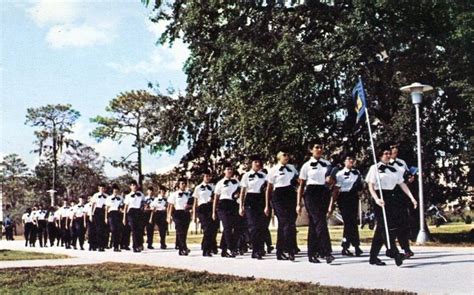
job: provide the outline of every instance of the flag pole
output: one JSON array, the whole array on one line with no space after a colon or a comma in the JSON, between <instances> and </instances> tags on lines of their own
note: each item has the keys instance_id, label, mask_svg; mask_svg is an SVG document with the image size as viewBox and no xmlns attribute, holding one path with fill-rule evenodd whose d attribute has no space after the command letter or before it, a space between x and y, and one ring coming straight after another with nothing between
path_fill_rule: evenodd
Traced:
<instances>
[{"instance_id":1,"label":"flag pole","mask_svg":"<svg viewBox=\"0 0 474 295\"><path fill-rule=\"evenodd\" d=\"M367 123L369 134L372 152L374 164L375 164L376 178L379 189L380 198L383 202L383 194L381 186L380 177L377 165L377 160L376 158L374 145L371 127L370 123L369 114L367 108L365 108L366 121ZM391 249L390 239L387 221L385 206L381 206L382 208L385 231L387 242L387 249Z\"/></svg>"},{"instance_id":2,"label":"flag pole","mask_svg":"<svg viewBox=\"0 0 474 295\"><path fill-rule=\"evenodd\" d=\"M374 140L372 136L372 128L370 125L369 110L368 110L366 105L364 103L365 112L365 116L367 124L367 127L369 130L370 145L372 149L372 156L374 161L375 169L375 177L377 180L377 184L379 188L380 199L383 201L382 185L380 183L380 177L379 170L377 166L377 158L375 154ZM381 206L382 208L383 221L385 225L385 235L387 239L387 249L391 249L393 245L390 245L390 235L388 229L387 218L387 214L385 210L385 203L384 206ZM359 75L359 81L362 86L362 92L364 92L364 88L361 77Z\"/></svg>"}]
</instances>

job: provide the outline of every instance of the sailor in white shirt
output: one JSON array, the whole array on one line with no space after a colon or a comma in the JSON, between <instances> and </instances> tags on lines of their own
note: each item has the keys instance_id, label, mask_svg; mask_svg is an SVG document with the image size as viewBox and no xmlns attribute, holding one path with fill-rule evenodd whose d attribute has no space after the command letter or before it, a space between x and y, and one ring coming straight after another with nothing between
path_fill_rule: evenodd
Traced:
<instances>
[{"instance_id":1,"label":"sailor in white shirt","mask_svg":"<svg viewBox=\"0 0 474 295\"><path fill-rule=\"evenodd\" d=\"M154 188L151 186L147 188L147 193L144 199L143 217L145 222L144 226L146 231L147 241L146 240L147 245L147 249L154 249L153 244L153 240L155 224L153 212L153 210L150 205L154 200L155 199L154 194Z\"/></svg>"},{"instance_id":2,"label":"sailor in white shirt","mask_svg":"<svg viewBox=\"0 0 474 295\"><path fill-rule=\"evenodd\" d=\"M320 139L315 139L309 144L308 148L313 156L302 166L299 177L300 186L298 190L298 199L297 212L299 212L302 198L304 197L304 203L309 216L308 253L308 260L312 263L320 263L316 256L318 255L325 258L327 263L332 263L335 257L331 255L332 250L329 232L326 217L329 211L330 197L329 185L331 184L332 180L330 175L332 170L332 166L330 162L322 158L324 150L324 145Z\"/></svg>"},{"instance_id":3,"label":"sailor in white shirt","mask_svg":"<svg viewBox=\"0 0 474 295\"><path fill-rule=\"evenodd\" d=\"M77 205L72 206L72 220L71 224L72 232L72 245L74 249L77 249L77 242L79 239L79 245L81 250L84 250L85 233L85 229L84 220L85 212L84 201L82 197L80 197Z\"/></svg>"},{"instance_id":4,"label":"sailor in white shirt","mask_svg":"<svg viewBox=\"0 0 474 295\"><path fill-rule=\"evenodd\" d=\"M48 212L41 206L43 205L39 205L37 210L35 216L37 227L37 233L39 241L40 247L47 247L47 214Z\"/></svg>"},{"instance_id":5,"label":"sailor in white shirt","mask_svg":"<svg viewBox=\"0 0 474 295\"><path fill-rule=\"evenodd\" d=\"M265 214L270 215L270 202L271 202L278 220L278 225L277 242L276 246L277 250L276 256L278 260L294 260L294 256L297 249L296 238L296 221L297 215L295 211L297 202L295 189L298 173L295 167L289 163L290 156L287 148L280 148L277 157L278 163L270 169L267 179L268 181L266 195Z\"/></svg>"},{"instance_id":6,"label":"sailor in white shirt","mask_svg":"<svg viewBox=\"0 0 474 295\"><path fill-rule=\"evenodd\" d=\"M226 245L221 245L222 249L221 256L233 258L237 255L237 240L240 235L238 226L239 216L239 206L236 200L239 197L240 185L238 180L234 178L234 173L232 165L228 163L225 165L224 176L216 185L215 190L215 196L213 202L213 209L212 216L214 220L217 220L216 209L220 220L222 221L223 227L223 239ZM231 252L230 253L226 252L228 248Z\"/></svg>"},{"instance_id":7,"label":"sailor in white shirt","mask_svg":"<svg viewBox=\"0 0 474 295\"><path fill-rule=\"evenodd\" d=\"M264 241L266 226L266 217L264 212L265 206L265 193L267 182L267 175L262 171L263 165L262 159L257 155L250 157L251 165L251 170L243 174L241 181L240 202L240 213L243 217L245 213L250 234L250 238L252 245L252 258L258 259L260 260L265 253L264 246Z\"/></svg>"},{"instance_id":8,"label":"sailor in white shirt","mask_svg":"<svg viewBox=\"0 0 474 295\"><path fill-rule=\"evenodd\" d=\"M99 191L93 195L92 200L93 207L92 208L93 221L95 226L98 251L104 252L107 245L107 238L105 218L105 205L107 197L106 190L106 184L99 184L98 189Z\"/></svg>"},{"instance_id":9,"label":"sailor in white shirt","mask_svg":"<svg viewBox=\"0 0 474 295\"><path fill-rule=\"evenodd\" d=\"M88 196L88 201L84 206L84 218L87 234L87 238L89 246L89 251L96 251L97 249L97 245L96 232L95 225L93 221L92 208L93 207L92 200L92 196Z\"/></svg>"},{"instance_id":10,"label":"sailor in white shirt","mask_svg":"<svg viewBox=\"0 0 474 295\"><path fill-rule=\"evenodd\" d=\"M359 210L359 198L358 193L362 188L361 174L358 170L354 168L355 156L351 153L345 153L342 158L344 162L344 168L341 169L335 174L336 182L333 193L333 202L337 201L338 207L341 213L343 219L344 225L342 244L342 250L341 254L344 256L354 256L349 250L350 245L354 246L356 256L360 256L363 252L360 248L360 242L357 222L357 218Z\"/></svg>"},{"instance_id":11,"label":"sailor in white shirt","mask_svg":"<svg viewBox=\"0 0 474 295\"><path fill-rule=\"evenodd\" d=\"M211 182L211 170L206 170L203 174L203 182L195 187L193 195L194 199L193 215L193 219L196 223L196 215L198 216L203 232L203 237L201 245L204 257L211 257L214 250L214 246L216 245L215 232L218 230L219 222L212 219L212 205L214 186Z\"/></svg>"},{"instance_id":12,"label":"sailor in white shirt","mask_svg":"<svg viewBox=\"0 0 474 295\"><path fill-rule=\"evenodd\" d=\"M405 253L405 258L411 258L414 254L410 247L409 239L410 231L409 225L411 206L400 187L397 187L395 194L404 201L400 201L400 206L403 206L400 217L401 217L398 241L399 241L401 247ZM399 174L405 179L409 182L414 182L414 176L410 174L408 167L405 161L399 158L398 157L399 149L398 144L393 142L394 143L390 143L391 153L391 158L389 164L396 169Z\"/></svg>"},{"instance_id":13,"label":"sailor in white shirt","mask_svg":"<svg viewBox=\"0 0 474 295\"><path fill-rule=\"evenodd\" d=\"M66 249L70 249L71 238L69 226L68 221L69 212L70 208L68 204L67 200L63 200L63 206L59 209L61 234L62 240L62 244Z\"/></svg>"},{"instance_id":14,"label":"sailor in white shirt","mask_svg":"<svg viewBox=\"0 0 474 295\"><path fill-rule=\"evenodd\" d=\"M120 211L120 207L122 206L123 200L122 195L121 197L119 188L117 184L113 184L112 187L113 192L108 197L106 201L106 208L105 217L110 229L111 234L111 238L114 252L120 252L120 245L122 237L122 225Z\"/></svg>"},{"instance_id":15,"label":"sailor in white shirt","mask_svg":"<svg viewBox=\"0 0 474 295\"><path fill-rule=\"evenodd\" d=\"M59 243L59 240L58 229L56 226L56 211L54 207L51 207L48 212L47 215L47 233L50 243L50 247L54 246L54 242L57 238Z\"/></svg>"},{"instance_id":16,"label":"sailor in white shirt","mask_svg":"<svg viewBox=\"0 0 474 295\"><path fill-rule=\"evenodd\" d=\"M191 218L190 210L191 210L194 201L189 191L186 190L187 184L186 179L179 179L178 182L178 190L172 193L168 199L168 203L170 204L170 209L168 219L169 223L170 221L171 215L175 223L176 233L176 242L179 252L178 252L181 257L182 255L187 256L189 253L189 249L187 246L187 234Z\"/></svg>"},{"instance_id":17,"label":"sailor in white shirt","mask_svg":"<svg viewBox=\"0 0 474 295\"><path fill-rule=\"evenodd\" d=\"M387 242L385 237L385 226L388 226L390 237L389 243L387 246L387 254L395 259L395 261L398 266L402 264L405 257L399 253L398 249L395 243L395 239L397 238L400 225L400 203L401 201L397 196L394 189L398 184L412 202L415 209L418 204L406 185L402 176L397 171L397 170L389 165L391 150L389 144L383 144L379 146L377 154L380 160L378 163L371 166L366 177L366 181L369 187L369 192L376 203L375 208L375 212L377 225L375 230L370 253L370 258L369 263L375 265L386 265L377 257L383 244ZM386 208L385 209L387 221L387 225L384 224L383 217L382 207ZM379 184L383 194L383 200L379 194Z\"/></svg>"},{"instance_id":18,"label":"sailor in white shirt","mask_svg":"<svg viewBox=\"0 0 474 295\"><path fill-rule=\"evenodd\" d=\"M57 241L56 246L63 246L64 243L62 239L61 219L61 217L62 207L57 207L55 211L54 212L55 229L56 237Z\"/></svg>"},{"instance_id":19,"label":"sailor in white shirt","mask_svg":"<svg viewBox=\"0 0 474 295\"><path fill-rule=\"evenodd\" d=\"M33 219L32 212L31 208L27 208L26 212L22 215L22 221L24 229L25 247L29 246L27 245L33 246L33 240L32 236L34 235L33 230L34 225L33 224Z\"/></svg>"},{"instance_id":20,"label":"sailor in white shirt","mask_svg":"<svg viewBox=\"0 0 474 295\"><path fill-rule=\"evenodd\" d=\"M132 232L133 248L133 252L138 253L143 250L143 238L142 215L142 208L144 200L144 196L142 192L138 190L138 183L134 180L130 182L130 188L131 192L126 196L124 202L125 206L124 209L125 213L123 218L123 222L125 226L127 220Z\"/></svg>"},{"instance_id":21,"label":"sailor in white shirt","mask_svg":"<svg viewBox=\"0 0 474 295\"><path fill-rule=\"evenodd\" d=\"M160 192L156 198L150 203L150 207L153 211L152 215L152 219L158 227L159 232L160 236L160 249L167 249L166 240L166 236L168 228L167 215L168 205L167 201L166 190L164 187L160 187Z\"/></svg>"}]
</instances>

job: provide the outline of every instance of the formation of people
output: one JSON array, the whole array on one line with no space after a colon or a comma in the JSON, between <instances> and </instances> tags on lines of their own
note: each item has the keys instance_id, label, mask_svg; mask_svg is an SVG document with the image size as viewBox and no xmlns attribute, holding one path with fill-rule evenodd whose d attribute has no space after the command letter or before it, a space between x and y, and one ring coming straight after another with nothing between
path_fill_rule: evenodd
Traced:
<instances>
[{"instance_id":1,"label":"formation of people","mask_svg":"<svg viewBox=\"0 0 474 295\"><path fill-rule=\"evenodd\" d=\"M84 250L84 244L87 237L90 251L104 251L109 248L114 251L131 250L138 252L153 248L154 231L158 228L161 249L167 249L166 238L169 224L174 221L176 236L175 248L180 256L187 256L190 250L187 244L187 236L191 221L199 221L203 234L201 246L203 256L211 257L220 251L221 256L231 258L242 255L251 249L251 258L260 260L273 250L269 226L273 211L278 221L276 248L276 259L293 261L300 250L298 246L296 221L305 206L309 220L308 229L307 256L309 263L320 263L320 258L331 264L334 259L327 219L337 204L344 223L341 254L345 256L362 256L357 221L359 209L359 194L366 182L374 206L376 226L369 256L370 265L386 265L378 257L383 244L387 247L386 255L394 259L397 265L414 255L410 248L407 222L408 206L417 207L417 203L406 184L413 179L404 161L398 158L398 146L394 144L383 144L378 147L377 155L379 162L371 166L365 178L355 166L355 156L350 153L342 155L340 163L332 163L324 158L324 142L315 139L308 147L311 157L298 171L290 162L290 152L282 147L276 156L278 163L268 170L264 169L262 159L257 155L250 157L251 169L239 176L231 162L225 165L223 176L216 184L212 184L212 171L202 171L202 182L190 190L186 178L177 180L176 189L170 192L160 186L156 194L154 187L148 187L145 195L134 180L129 183L130 191L121 192L117 184L112 184L110 196L106 184L99 185L97 192L87 200L78 197L77 203L64 201L62 207L46 209L40 206L27 210L22 219L24 226L25 246L35 246L37 239L40 247L55 246ZM222 223L222 239L217 244L217 236ZM382 207L386 213L386 224L383 216ZM404 253L398 250L397 240ZM349 249L352 245L354 253ZM387 240L386 232L390 233Z\"/></svg>"}]
</instances>

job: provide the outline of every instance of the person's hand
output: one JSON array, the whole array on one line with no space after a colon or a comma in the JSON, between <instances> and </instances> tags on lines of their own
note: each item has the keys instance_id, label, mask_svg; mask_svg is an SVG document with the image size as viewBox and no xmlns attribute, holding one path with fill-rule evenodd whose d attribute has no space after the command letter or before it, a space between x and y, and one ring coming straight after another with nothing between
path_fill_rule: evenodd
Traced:
<instances>
[{"instance_id":1,"label":"person's hand","mask_svg":"<svg viewBox=\"0 0 474 295\"><path fill-rule=\"evenodd\" d=\"M108 225L108 219L106 217L104 221L106 225L107 223Z\"/></svg>"},{"instance_id":2,"label":"person's hand","mask_svg":"<svg viewBox=\"0 0 474 295\"><path fill-rule=\"evenodd\" d=\"M168 224L171 224L172 219L171 216L166 218L168 219L167 220Z\"/></svg>"},{"instance_id":3,"label":"person's hand","mask_svg":"<svg viewBox=\"0 0 474 295\"><path fill-rule=\"evenodd\" d=\"M123 225L126 226L126 219L124 217L123 221Z\"/></svg>"},{"instance_id":4,"label":"person's hand","mask_svg":"<svg viewBox=\"0 0 474 295\"><path fill-rule=\"evenodd\" d=\"M93 222L93 216L91 214L89 217L90 222Z\"/></svg>"},{"instance_id":5,"label":"person's hand","mask_svg":"<svg viewBox=\"0 0 474 295\"><path fill-rule=\"evenodd\" d=\"M270 210L268 206L266 206L264 210L265 215L268 216L270 215Z\"/></svg>"},{"instance_id":6,"label":"person's hand","mask_svg":"<svg viewBox=\"0 0 474 295\"><path fill-rule=\"evenodd\" d=\"M216 215L214 211L212 214L212 219L215 220L216 220Z\"/></svg>"},{"instance_id":7,"label":"person's hand","mask_svg":"<svg viewBox=\"0 0 474 295\"><path fill-rule=\"evenodd\" d=\"M296 211L297 215L300 215L302 211L302 206L298 204L296 207Z\"/></svg>"},{"instance_id":8,"label":"person's hand","mask_svg":"<svg viewBox=\"0 0 474 295\"><path fill-rule=\"evenodd\" d=\"M375 201L377 202L375 203L381 207L383 207L385 204L383 200L382 199L378 199Z\"/></svg>"},{"instance_id":9,"label":"person's hand","mask_svg":"<svg viewBox=\"0 0 474 295\"><path fill-rule=\"evenodd\" d=\"M245 213L245 211L243 207L240 207L239 212L240 216L242 216L243 217Z\"/></svg>"},{"instance_id":10,"label":"person's hand","mask_svg":"<svg viewBox=\"0 0 474 295\"><path fill-rule=\"evenodd\" d=\"M412 202L414 209L416 209L418 205L417 201L414 199L413 198Z\"/></svg>"},{"instance_id":11,"label":"person's hand","mask_svg":"<svg viewBox=\"0 0 474 295\"><path fill-rule=\"evenodd\" d=\"M414 175L410 175L408 178L408 182L411 183L415 180L415 176Z\"/></svg>"},{"instance_id":12,"label":"person's hand","mask_svg":"<svg viewBox=\"0 0 474 295\"><path fill-rule=\"evenodd\" d=\"M328 209L327 213L328 217L332 215L334 210L333 206L331 204L328 208Z\"/></svg>"}]
</instances>

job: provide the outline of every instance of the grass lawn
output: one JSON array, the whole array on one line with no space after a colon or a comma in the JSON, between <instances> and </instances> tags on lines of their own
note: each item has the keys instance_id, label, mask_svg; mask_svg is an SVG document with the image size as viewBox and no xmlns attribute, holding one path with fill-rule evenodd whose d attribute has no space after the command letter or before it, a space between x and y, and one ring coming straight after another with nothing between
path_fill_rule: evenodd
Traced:
<instances>
[{"instance_id":1,"label":"grass lawn","mask_svg":"<svg viewBox=\"0 0 474 295\"><path fill-rule=\"evenodd\" d=\"M277 280L256 279L252 277L241 277L226 275L218 275L205 272L198 272L174 269L145 266L130 264L105 263L95 265L79 266L43 267L39 270L35 268L21 268L0 270L0 293L48 294L65 293L108 293L149 294L153 293L166 294L231 294L235 293L242 294L262 293L267 294L293 294L297 293L312 294L408 294L410 293L394 292L378 289L373 290L365 289L352 289L340 287L330 287L307 283L289 282Z\"/></svg>"},{"instance_id":2,"label":"grass lawn","mask_svg":"<svg viewBox=\"0 0 474 295\"><path fill-rule=\"evenodd\" d=\"M474 233L470 232L474 229L474 224L456 223L448 223L439 227L431 226L429 228L433 240L428 242L426 246L465 246L467 247L474 246ZM341 242L343 230L343 226L330 226L330 234L332 243L337 244ZM362 244L370 245L374 232L366 227L363 229L359 229L359 233ZM308 226L297 227L298 234L297 235L299 245L307 245L307 240ZM202 240L202 234L196 234L192 224L188 236L188 244L199 244ZM172 230L167 237L167 243L174 244L175 238L175 234ZM276 243L276 230L271 230L272 238L272 242ZM159 243L159 238L157 234L154 237L155 243ZM220 233L218 236L218 241L220 241Z\"/></svg>"},{"instance_id":3,"label":"grass lawn","mask_svg":"<svg viewBox=\"0 0 474 295\"><path fill-rule=\"evenodd\" d=\"M50 254L44 253L40 253L24 251L2 250L0 250L0 261L24 260L48 259L58 259L69 258L69 256L65 255Z\"/></svg>"}]
</instances>

